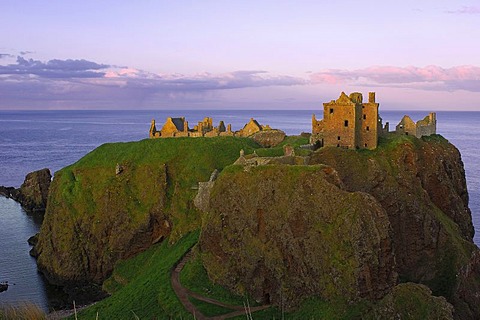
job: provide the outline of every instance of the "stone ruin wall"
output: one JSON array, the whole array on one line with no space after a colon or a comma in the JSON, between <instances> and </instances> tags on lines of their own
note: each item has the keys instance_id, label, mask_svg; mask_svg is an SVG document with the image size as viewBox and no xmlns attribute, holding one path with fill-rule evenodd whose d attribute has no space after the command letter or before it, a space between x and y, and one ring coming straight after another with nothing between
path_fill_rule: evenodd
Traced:
<instances>
[{"instance_id":1,"label":"stone ruin wall","mask_svg":"<svg viewBox=\"0 0 480 320\"><path fill-rule=\"evenodd\" d=\"M405 135L412 135L420 139L423 136L428 136L436 133L436 113L429 113L424 119L420 120L415 123L409 116L405 115L396 127L395 133Z\"/></svg>"}]
</instances>

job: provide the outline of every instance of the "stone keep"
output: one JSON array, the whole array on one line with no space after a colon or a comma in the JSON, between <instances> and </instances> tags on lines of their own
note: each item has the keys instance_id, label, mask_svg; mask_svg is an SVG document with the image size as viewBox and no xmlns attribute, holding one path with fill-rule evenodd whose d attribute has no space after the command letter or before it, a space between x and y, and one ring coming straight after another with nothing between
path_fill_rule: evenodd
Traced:
<instances>
[{"instance_id":1,"label":"stone keep","mask_svg":"<svg viewBox=\"0 0 480 320\"><path fill-rule=\"evenodd\" d=\"M378 142L378 137L382 130L382 120L379 116L378 110L379 104L375 102L375 93L370 91L368 102L364 103L363 98L361 93L355 92L347 96L343 91L339 98L323 104L324 106L324 116L323 120L317 120L314 114L312 118L312 135L311 142L320 146L333 146L346 148L363 149L376 149Z\"/></svg>"}]
</instances>

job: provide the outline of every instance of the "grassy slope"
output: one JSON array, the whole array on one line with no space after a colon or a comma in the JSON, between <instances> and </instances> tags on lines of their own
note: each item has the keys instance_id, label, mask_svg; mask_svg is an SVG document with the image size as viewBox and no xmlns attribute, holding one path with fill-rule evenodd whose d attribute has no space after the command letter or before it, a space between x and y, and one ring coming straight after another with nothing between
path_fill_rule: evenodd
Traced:
<instances>
[{"instance_id":1,"label":"grassy slope","mask_svg":"<svg viewBox=\"0 0 480 320\"><path fill-rule=\"evenodd\" d=\"M166 163L168 175L167 204L167 211L173 220L174 229L171 240L177 239L186 233L199 228L197 211L191 205L191 201L197 192L191 188L201 181L207 181L213 169L221 169L238 158L239 150L243 148L246 153L251 153L257 145L250 139L234 139L229 137L219 138L187 138L144 140L136 142L104 144L87 155L74 164L61 170L59 177L67 181L62 181L65 187L62 196L62 200L70 204L74 212L92 214L95 209L95 205L85 193L85 188L77 188L74 181L76 171L86 172L90 170L95 173L98 183L90 191L94 194L110 186L114 181L112 176L116 164L118 163L125 167L135 166L136 168L155 166ZM133 221L143 215L147 207L142 200L149 200L150 190L131 190L133 194L141 194L143 199L139 199L131 211ZM138 170L136 178L146 181L151 178L149 170Z\"/></svg>"},{"instance_id":2,"label":"grassy slope","mask_svg":"<svg viewBox=\"0 0 480 320\"><path fill-rule=\"evenodd\" d=\"M85 156L74 164L63 169L56 174L58 189L62 192L52 199L52 204L64 206L60 210L75 214L95 216L98 205L93 199L100 199L107 188L122 188L113 184L128 185L131 189L122 191L134 198L129 204L128 210L134 223L144 219L145 213L155 204L151 202L158 197L152 189L138 187L144 182L150 186L147 182L153 179L152 172L158 171L161 164L167 164L167 180L168 184L166 204L167 214L171 217L174 227L170 238L172 242L188 232L200 228L200 221L197 210L192 206L192 201L196 194L196 190L192 189L200 181L208 181L210 175L214 169L221 169L234 162L238 158L240 149L244 149L245 153L249 154L256 150L259 155L264 156L283 155L283 145L288 144L295 146L308 143L308 139L300 137L287 137L284 142L275 148L265 149L260 148L253 140L247 138L217 137L215 138L185 138L144 140L136 142L104 144ZM128 168L134 168L135 172L130 182L118 182L114 175L116 163Z\"/></svg>"},{"instance_id":3,"label":"grassy slope","mask_svg":"<svg viewBox=\"0 0 480 320\"><path fill-rule=\"evenodd\" d=\"M135 315L142 319L152 318L161 319L191 319L191 315L186 312L174 293L170 283L171 270L177 261L197 242L199 231L187 235L171 246L166 240L161 244L155 245L146 251L128 260L121 262L117 265L111 278L106 281L105 286L112 290L114 294L80 313L78 319L95 319L97 311L100 319L134 319Z\"/></svg>"}]
</instances>

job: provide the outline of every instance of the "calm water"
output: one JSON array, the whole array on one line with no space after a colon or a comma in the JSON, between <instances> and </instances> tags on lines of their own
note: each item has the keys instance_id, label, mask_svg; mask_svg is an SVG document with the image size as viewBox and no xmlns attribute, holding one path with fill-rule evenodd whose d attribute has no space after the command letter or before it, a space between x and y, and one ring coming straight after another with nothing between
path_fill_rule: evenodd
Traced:
<instances>
[{"instance_id":1,"label":"calm water","mask_svg":"<svg viewBox=\"0 0 480 320\"><path fill-rule=\"evenodd\" d=\"M0 185L19 187L28 172L47 167L53 172L76 161L88 152L105 142L133 141L147 138L151 119L155 118L160 127L167 116L186 116L191 126L206 116L212 116L216 126L221 119L227 124L231 122L233 130L239 130L252 116L260 122L283 130L288 134L297 134L311 131L311 119L312 111L299 110L291 111L220 111L44 111L36 112L0 111ZM34 259L29 256L27 239L38 231L41 221L24 213L20 206L11 200L0 197L0 281L9 281L12 285L6 292L0 293L0 303L18 303L22 301L31 301L48 310L50 296L41 277L37 272ZM475 242L480 244L480 175L477 169L480 164L480 154L476 149L480 144L480 112L437 112L438 127L437 131L458 147L461 151L466 170L472 213L476 231ZM381 111L384 122L389 120L391 130L406 112L389 111ZM414 120L422 119L428 112L409 112ZM321 118L321 111L316 111L317 117Z\"/></svg>"}]
</instances>

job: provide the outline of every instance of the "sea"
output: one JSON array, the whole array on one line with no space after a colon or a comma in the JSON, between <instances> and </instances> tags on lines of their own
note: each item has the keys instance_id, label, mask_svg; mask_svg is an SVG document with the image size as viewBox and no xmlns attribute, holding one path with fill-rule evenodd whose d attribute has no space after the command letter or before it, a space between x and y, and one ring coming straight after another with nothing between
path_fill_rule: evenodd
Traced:
<instances>
[{"instance_id":1,"label":"sea","mask_svg":"<svg viewBox=\"0 0 480 320\"><path fill-rule=\"evenodd\" d=\"M311 131L311 121L312 113L316 113L318 118L322 117L322 110L214 110L108 111L74 111L0 111L0 185L19 187L22 183L26 174L32 171L48 167L53 173L63 167L73 163L89 152L104 143L134 141L147 139L151 120L155 118L159 127L167 117L186 117L190 124L194 124L206 117L212 117L216 126L221 119L227 124L232 124L232 130L238 130L253 117L261 124L268 124L273 128L283 129L289 136ZM42 217L28 214L13 200L0 197L0 282L8 281L10 285L7 291L0 293L0 305L16 305L26 302L34 303L45 311L54 308L58 292L46 283L42 275L37 272L35 261L29 254L30 247L27 242L28 238L38 232L42 221ZM480 112L437 112L437 133L441 134L460 150L465 167L472 214L476 232L474 240L476 244L480 243L480 153L477 149L480 145ZM384 123L388 121L392 130L404 115L409 114L415 122L427 115L428 111L380 111Z\"/></svg>"}]
</instances>

